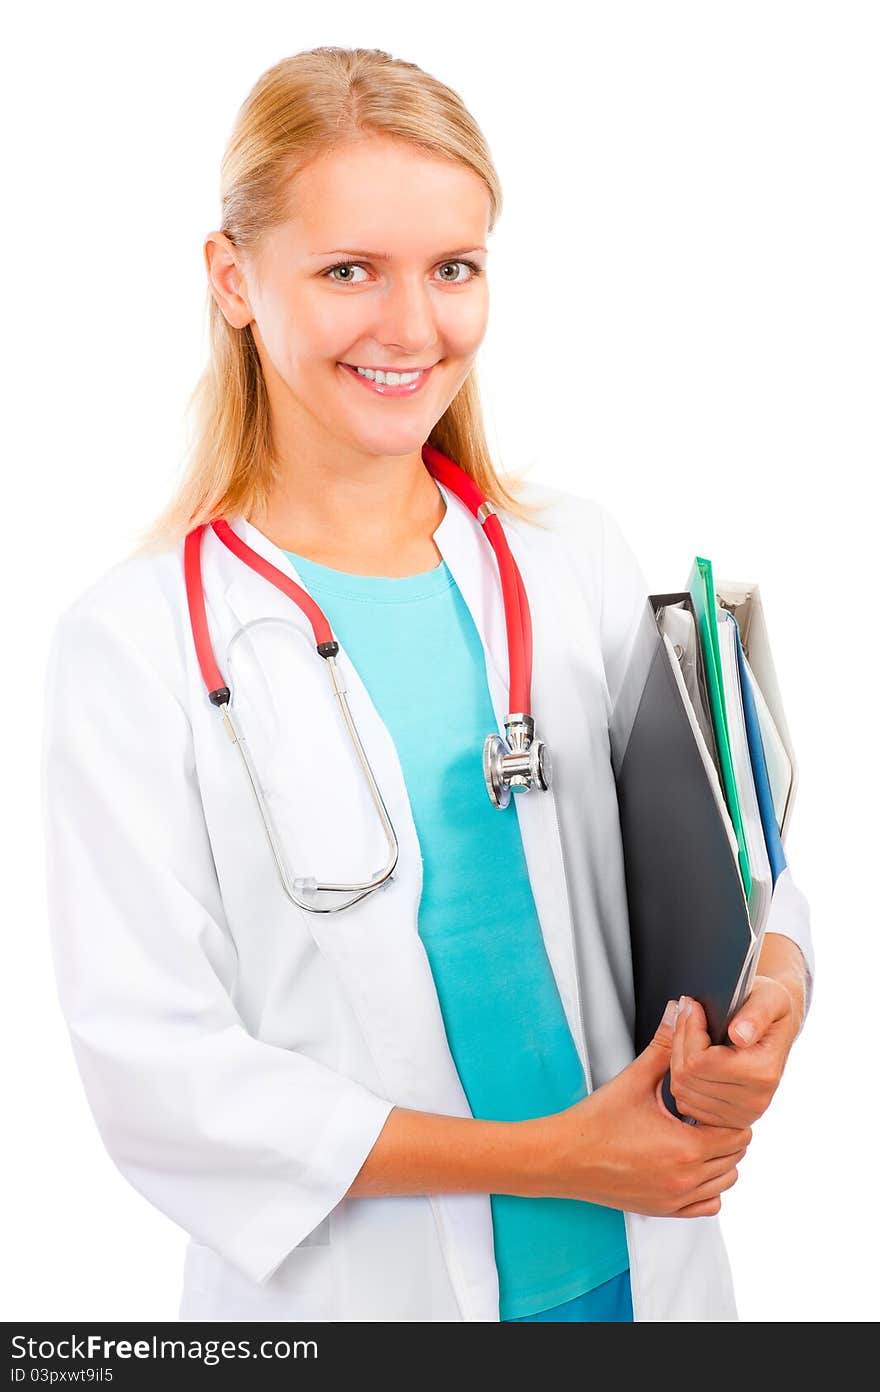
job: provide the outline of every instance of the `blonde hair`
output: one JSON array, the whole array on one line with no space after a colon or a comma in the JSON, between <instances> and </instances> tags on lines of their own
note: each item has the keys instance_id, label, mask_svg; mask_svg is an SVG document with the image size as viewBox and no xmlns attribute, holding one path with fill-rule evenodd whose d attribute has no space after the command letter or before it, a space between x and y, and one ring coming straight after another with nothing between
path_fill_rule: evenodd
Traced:
<instances>
[{"instance_id":1,"label":"blonde hair","mask_svg":"<svg viewBox=\"0 0 880 1392\"><path fill-rule=\"evenodd\" d=\"M266 231L290 216L290 180L307 162L336 145L365 135L380 134L406 141L432 157L458 161L482 177L490 194L490 232L501 212L501 187L482 132L455 92L417 66L375 49L320 47L282 59L258 79L239 111L221 163L222 230L235 246L248 252ZM207 364L187 404L195 419L184 476L166 509L140 536L137 551L173 546L195 527L224 515L244 515L266 504L279 467L273 453L269 400L251 325L238 329L229 324L209 288L207 295L209 354ZM541 504L525 504L513 491L523 479L500 478L490 456L474 369L431 431L427 441L456 462L494 504L521 518L532 521Z\"/></svg>"}]
</instances>

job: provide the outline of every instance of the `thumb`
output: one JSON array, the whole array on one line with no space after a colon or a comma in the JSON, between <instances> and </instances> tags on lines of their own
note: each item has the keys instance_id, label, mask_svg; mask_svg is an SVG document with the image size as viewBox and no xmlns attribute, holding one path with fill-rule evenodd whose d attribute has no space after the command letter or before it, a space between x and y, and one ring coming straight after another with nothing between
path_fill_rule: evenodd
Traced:
<instances>
[{"instance_id":1,"label":"thumb","mask_svg":"<svg viewBox=\"0 0 880 1392\"><path fill-rule=\"evenodd\" d=\"M780 983L761 977L756 977L752 990L745 1004L728 1025L728 1035L732 1042L741 1049L761 1040L775 1022L784 1016L791 1000L786 1000L785 989Z\"/></svg>"},{"instance_id":2,"label":"thumb","mask_svg":"<svg viewBox=\"0 0 880 1392\"><path fill-rule=\"evenodd\" d=\"M653 1037L639 1056L639 1060L642 1060L653 1082L661 1080L669 1068L671 1057L674 1024L678 1005L678 999L668 1001L663 1015Z\"/></svg>"}]
</instances>

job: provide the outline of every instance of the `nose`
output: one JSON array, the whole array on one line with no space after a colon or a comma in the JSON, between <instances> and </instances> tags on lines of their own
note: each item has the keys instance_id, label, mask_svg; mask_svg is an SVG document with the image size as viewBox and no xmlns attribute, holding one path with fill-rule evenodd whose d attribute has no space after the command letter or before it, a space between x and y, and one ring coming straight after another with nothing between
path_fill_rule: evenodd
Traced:
<instances>
[{"instance_id":1,"label":"nose","mask_svg":"<svg viewBox=\"0 0 880 1392\"><path fill-rule=\"evenodd\" d=\"M375 328L376 341L388 348L415 356L423 354L428 346L436 343L438 336L430 290L420 277L401 277L392 283L383 300Z\"/></svg>"}]
</instances>

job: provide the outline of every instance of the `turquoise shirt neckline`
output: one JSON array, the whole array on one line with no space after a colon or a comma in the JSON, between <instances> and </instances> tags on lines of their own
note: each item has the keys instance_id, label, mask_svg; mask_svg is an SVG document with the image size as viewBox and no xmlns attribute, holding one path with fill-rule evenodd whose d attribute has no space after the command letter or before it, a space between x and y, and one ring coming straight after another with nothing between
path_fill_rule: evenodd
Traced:
<instances>
[{"instance_id":1,"label":"turquoise shirt neckline","mask_svg":"<svg viewBox=\"0 0 880 1392\"><path fill-rule=\"evenodd\" d=\"M404 603L430 597L452 587L456 583L444 559L429 570L405 576L392 577L356 574L331 568L291 551L284 551L304 580L308 577L308 589L313 589L345 599L367 600L371 603Z\"/></svg>"}]
</instances>

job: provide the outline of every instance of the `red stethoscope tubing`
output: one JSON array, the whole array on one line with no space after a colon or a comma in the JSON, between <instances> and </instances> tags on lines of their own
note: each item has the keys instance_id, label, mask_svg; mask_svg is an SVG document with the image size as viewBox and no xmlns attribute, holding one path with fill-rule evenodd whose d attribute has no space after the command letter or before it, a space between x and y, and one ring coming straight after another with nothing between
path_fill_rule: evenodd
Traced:
<instances>
[{"instance_id":1,"label":"red stethoscope tubing","mask_svg":"<svg viewBox=\"0 0 880 1392\"><path fill-rule=\"evenodd\" d=\"M529 604L519 569L510 549L500 521L495 513L491 513L482 521L483 530L495 551L502 589L507 633L509 676L509 713L531 714L532 629ZM427 442L422 449L422 457L432 475L456 494L476 517L486 499L476 482L448 457Z\"/></svg>"},{"instance_id":2,"label":"red stethoscope tubing","mask_svg":"<svg viewBox=\"0 0 880 1392\"><path fill-rule=\"evenodd\" d=\"M317 645L334 642L331 627L319 606L302 587L245 543L222 518L199 525L187 534L184 547L185 582L192 629L200 669L210 696L227 689L216 663L208 629L201 570L201 545L203 532L209 524L218 537L236 556L293 600L310 621ZM532 631L530 610L522 578L497 515L491 511L482 521L482 527L495 552L502 590L507 634L509 675L509 713L531 714ZM476 517L486 500L476 482L441 451L427 443L422 446L422 458L433 477L453 491Z\"/></svg>"}]
</instances>

